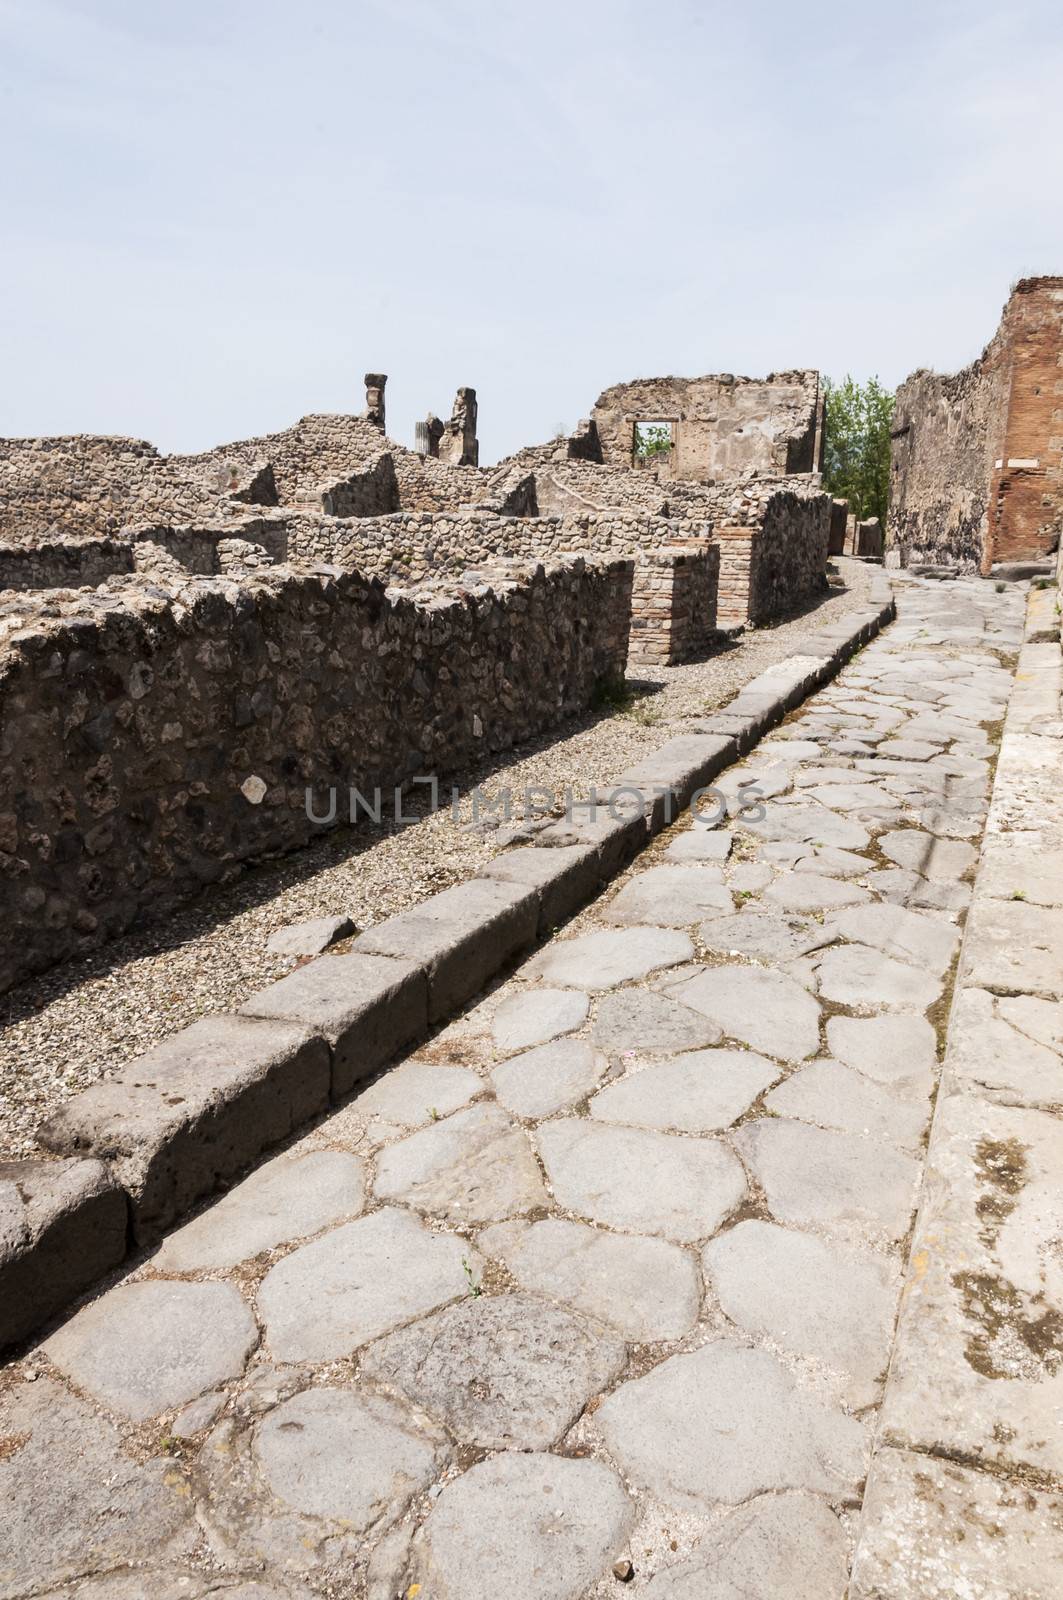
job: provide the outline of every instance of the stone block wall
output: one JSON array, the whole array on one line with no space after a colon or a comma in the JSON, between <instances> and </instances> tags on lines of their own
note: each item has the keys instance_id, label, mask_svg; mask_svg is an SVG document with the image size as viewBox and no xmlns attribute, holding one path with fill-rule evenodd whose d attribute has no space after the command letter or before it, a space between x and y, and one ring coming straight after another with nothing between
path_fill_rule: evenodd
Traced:
<instances>
[{"instance_id":1,"label":"stone block wall","mask_svg":"<svg viewBox=\"0 0 1063 1600\"><path fill-rule=\"evenodd\" d=\"M774 621L803 606L827 589L826 568L831 518L831 499L823 494L804 495L785 490L770 497L760 522L714 530L721 549L718 616L719 627L739 627L749 622L759 626Z\"/></svg>"},{"instance_id":2,"label":"stone block wall","mask_svg":"<svg viewBox=\"0 0 1063 1600\"><path fill-rule=\"evenodd\" d=\"M666 666L690 659L709 647L716 635L718 592L720 569L720 545L714 542L685 547L666 547L642 553L635 570L632 603L629 666L640 668Z\"/></svg>"},{"instance_id":3,"label":"stone block wall","mask_svg":"<svg viewBox=\"0 0 1063 1600\"><path fill-rule=\"evenodd\" d=\"M56 538L34 546L0 544L0 590L18 591L95 586L114 576L133 571L134 551L128 542L109 538L95 538L76 540Z\"/></svg>"},{"instance_id":4,"label":"stone block wall","mask_svg":"<svg viewBox=\"0 0 1063 1600\"><path fill-rule=\"evenodd\" d=\"M115 579L106 591L61 592L0 622L0 939L0 988L120 932L142 913L230 875L243 861L303 844L315 830L304 806L306 786L389 790L419 773L442 775L541 732L587 707L600 684L621 680L626 662L633 562L609 557L533 566L518 579L410 597L352 571L276 568L236 581L182 574L178 582Z\"/></svg>"}]
</instances>

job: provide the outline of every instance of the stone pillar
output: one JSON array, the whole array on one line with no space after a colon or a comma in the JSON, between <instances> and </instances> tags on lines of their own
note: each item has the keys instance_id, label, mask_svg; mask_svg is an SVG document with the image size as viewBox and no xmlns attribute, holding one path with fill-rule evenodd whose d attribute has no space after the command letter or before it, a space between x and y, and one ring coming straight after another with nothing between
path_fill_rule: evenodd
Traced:
<instances>
[{"instance_id":1,"label":"stone pillar","mask_svg":"<svg viewBox=\"0 0 1063 1600\"><path fill-rule=\"evenodd\" d=\"M439 458L440 440L444 431L444 423L430 411L425 420L415 425L415 449L425 457Z\"/></svg>"},{"instance_id":2,"label":"stone pillar","mask_svg":"<svg viewBox=\"0 0 1063 1600\"><path fill-rule=\"evenodd\" d=\"M367 373L364 378L366 390L366 406L363 417L383 432L385 428L385 397L384 392L387 378L385 374Z\"/></svg>"},{"instance_id":3,"label":"stone pillar","mask_svg":"<svg viewBox=\"0 0 1063 1600\"><path fill-rule=\"evenodd\" d=\"M478 410L475 389L468 387L458 388L450 420L443 427L438 450L439 459L449 465L478 465L478 441L476 437L477 417Z\"/></svg>"}]
</instances>

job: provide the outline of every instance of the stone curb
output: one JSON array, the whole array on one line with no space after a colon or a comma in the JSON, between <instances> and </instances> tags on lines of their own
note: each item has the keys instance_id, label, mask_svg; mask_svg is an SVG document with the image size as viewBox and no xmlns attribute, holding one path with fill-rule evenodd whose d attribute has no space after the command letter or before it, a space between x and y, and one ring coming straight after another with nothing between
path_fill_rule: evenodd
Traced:
<instances>
[{"instance_id":1,"label":"stone curb","mask_svg":"<svg viewBox=\"0 0 1063 1600\"><path fill-rule=\"evenodd\" d=\"M372 927L355 940L350 955L323 954L250 998L236 1014L204 1018L75 1097L39 1130L39 1143L69 1161L36 1163L31 1202L9 1185L8 1208L0 1213L0 1305L17 1289L17 1309L0 1323L0 1346L25 1336L122 1259L127 1247L151 1243L198 1201L325 1110L482 990L497 973L596 896L695 795L843 664L896 614L892 592L884 578L872 593L873 606L808 638L798 656L759 675L721 712L667 743L598 794L596 805L576 804L569 815L543 829L529 846L500 854L482 873ZM92 1248L81 1248L102 1200L92 1183L104 1182L113 1217ZM76 1262L76 1269L48 1273L48 1259ZM83 1194L68 1174L75 1161L84 1171ZM115 1218L122 1206L122 1250L117 1251Z\"/></svg>"}]
</instances>

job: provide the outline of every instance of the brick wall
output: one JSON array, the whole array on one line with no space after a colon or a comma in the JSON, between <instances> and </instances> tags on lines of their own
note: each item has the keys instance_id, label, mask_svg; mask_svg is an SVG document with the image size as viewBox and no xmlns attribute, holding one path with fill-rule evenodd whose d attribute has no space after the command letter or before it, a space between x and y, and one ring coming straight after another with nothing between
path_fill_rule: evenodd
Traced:
<instances>
[{"instance_id":1,"label":"brick wall","mask_svg":"<svg viewBox=\"0 0 1063 1600\"><path fill-rule=\"evenodd\" d=\"M699 546L678 548L669 547L641 553L635 571L632 605L629 665L642 668L670 665L687 660L709 647L716 633L720 556L720 547L716 542Z\"/></svg>"}]
</instances>

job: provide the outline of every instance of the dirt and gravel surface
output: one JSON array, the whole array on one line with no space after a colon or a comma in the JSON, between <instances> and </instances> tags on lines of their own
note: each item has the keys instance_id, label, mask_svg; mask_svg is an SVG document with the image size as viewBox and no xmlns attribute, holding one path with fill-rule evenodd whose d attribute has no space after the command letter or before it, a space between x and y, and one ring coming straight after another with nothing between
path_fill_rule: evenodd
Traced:
<instances>
[{"instance_id":1,"label":"dirt and gravel surface","mask_svg":"<svg viewBox=\"0 0 1063 1600\"><path fill-rule=\"evenodd\" d=\"M251 868L159 920L13 990L0 1000L0 1159L38 1153L33 1130L63 1101L158 1041L207 1013L236 1007L258 988L292 969L296 959L268 952L267 940L277 928L306 919L345 912L363 929L476 872L505 842L504 829L472 821L470 792L476 784L488 798L507 787L514 795L513 820L521 817L520 798L527 786L585 794L591 785L607 783L688 723L716 709L765 668L787 657L810 630L866 604L874 567L839 559L836 570L844 582L814 608L774 628L751 631L706 658L632 682L629 703L585 716L544 739L495 756L479 770L457 773L451 780L461 792L457 821L448 806L405 827L383 822L331 833L301 852Z\"/></svg>"}]
</instances>

